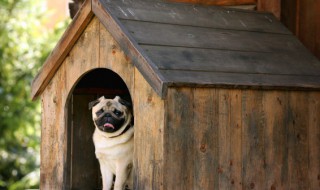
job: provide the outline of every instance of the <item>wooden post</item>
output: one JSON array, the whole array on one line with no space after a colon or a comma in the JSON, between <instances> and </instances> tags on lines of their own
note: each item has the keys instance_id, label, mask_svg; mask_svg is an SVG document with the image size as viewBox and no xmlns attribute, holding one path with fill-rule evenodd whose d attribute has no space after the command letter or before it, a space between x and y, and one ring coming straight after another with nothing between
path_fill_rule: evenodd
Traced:
<instances>
[{"instance_id":1,"label":"wooden post","mask_svg":"<svg viewBox=\"0 0 320 190\"><path fill-rule=\"evenodd\" d=\"M263 11L272 12L280 21L281 9L281 0L258 0L257 3L257 10L259 11Z\"/></svg>"}]
</instances>

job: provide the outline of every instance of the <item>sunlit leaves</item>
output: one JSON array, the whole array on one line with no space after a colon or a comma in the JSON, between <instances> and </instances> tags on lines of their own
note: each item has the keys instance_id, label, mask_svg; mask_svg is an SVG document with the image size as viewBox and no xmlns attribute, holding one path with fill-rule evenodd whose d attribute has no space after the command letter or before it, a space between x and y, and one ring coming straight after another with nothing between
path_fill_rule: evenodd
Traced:
<instances>
[{"instance_id":1,"label":"sunlit leaves","mask_svg":"<svg viewBox=\"0 0 320 190\"><path fill-rule=\"evenodd\" d=\"M46 7L43 0L0 0L0 102L0 189L23 189L36 187L38 182L39 154L40 132L40 102L32 102L30 95L31 88L30 86L33 79L47 56L60 36L66 25L62 25L54 31L49 31L45 28L46 14Z\"/></svg>"}]
</instances>

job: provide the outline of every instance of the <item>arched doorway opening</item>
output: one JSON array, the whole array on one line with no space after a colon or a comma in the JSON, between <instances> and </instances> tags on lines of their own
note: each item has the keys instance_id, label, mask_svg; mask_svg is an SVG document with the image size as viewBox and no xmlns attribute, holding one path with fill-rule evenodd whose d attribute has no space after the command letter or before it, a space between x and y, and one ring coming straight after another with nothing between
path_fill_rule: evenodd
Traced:
<instances>
[{"instance_id":1,"label":"arched doorway opening","mask_svg":"<svg viewBox=\"0 0 320 190\"><path fill-rule=\"evenodd\" d=\"M82 76L81 78L74 88L69 97L68 107L67 105L68 113L67 119L68 123L68 155L67 159L68 173L66 176L70 189L101 189L102 185L98 161L95 156L95 151L92 139L92 135L95 128L92 121L91 114L91 110L88 109L88 103L102 96L109 98L113 98L117 95L126 100L132 102L131 99L130 93L125 83L117 73L107 69L100 68L91 71Z\"/></svg>"}]
</instances>

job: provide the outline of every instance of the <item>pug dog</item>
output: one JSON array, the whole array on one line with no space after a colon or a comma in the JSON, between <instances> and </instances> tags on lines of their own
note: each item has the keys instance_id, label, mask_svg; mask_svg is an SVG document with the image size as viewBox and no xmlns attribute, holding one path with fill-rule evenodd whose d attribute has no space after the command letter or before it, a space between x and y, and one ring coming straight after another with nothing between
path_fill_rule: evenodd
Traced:
<instances>
[{"instance_id":1,"label":"pug dog","mask_svg":"<svg viewBox=\"0 0 320 190\"><path fill-rule=\"evenodd\" d=\"M96 156L99 161L102 178L103 190L110 190L112 187L114 175L115 175L114 190L123 190L128 186L129 190L133 188L132 168L133 158L133 138L134 134L132 108L131 104L117 96L113 99L107 99L103 96L98 99L89 103L89 109L92 109L92 118L95 126L95 130L93 136L93 140L95 148L95 152Z\"/></svg>"}]
</instances>

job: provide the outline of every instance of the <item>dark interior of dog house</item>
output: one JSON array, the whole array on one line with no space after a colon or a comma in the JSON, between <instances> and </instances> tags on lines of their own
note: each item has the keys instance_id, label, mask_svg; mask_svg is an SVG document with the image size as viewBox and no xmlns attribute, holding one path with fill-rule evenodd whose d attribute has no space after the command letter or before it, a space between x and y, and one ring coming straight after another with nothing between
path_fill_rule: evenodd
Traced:
<instances>
[{"instance_id":1,"label":"dark interior of dog house","mask_svg":"<svg viewBox=\"0 0 320 190\"><path fill-rule=\"evenodd\" d=\"M92 136L95 128L92 121L91 112L88 108L88 103L102 96L109 98L113 98L117 95L131 102L130 94L126 85L119 75L108 69L96 69L89 72L82 77L75 87L70 98L68 107L68 140L69 138L68 147L68 163L70 175L65 176L70 176L68 180L71 189L101 189L102 185L98 161L95 156L95 151L93 143Z\"/></svg>"}]
</instances>

